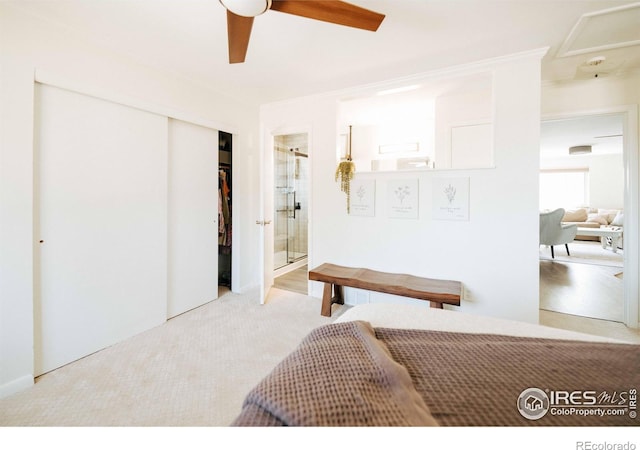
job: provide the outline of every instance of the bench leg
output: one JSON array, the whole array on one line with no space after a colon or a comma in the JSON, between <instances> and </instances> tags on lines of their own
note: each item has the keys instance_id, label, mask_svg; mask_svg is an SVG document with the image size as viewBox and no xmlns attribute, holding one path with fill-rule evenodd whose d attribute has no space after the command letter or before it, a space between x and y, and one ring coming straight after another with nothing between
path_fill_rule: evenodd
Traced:
<instances>
[{"instance_id":1,"label":"bench leg","mask_svg":"<svg viewBox=\"0 0 640 450\"><path fill-rule=\"evenodd\" d=\"M430 301L430 306L431 308L444 309L443 307L443 303L442 302Z\"/></svg>"},{"instance_id":2,"label":"bench leg","mask_svg":"<svg viewBox=\"0 0 640 450\"><path fill-rule=\"evenodd\" d=\"M325 283L324 286L321 314L322 316L329 317L331 316L332 294L332 283Z\"/></svg>"},{"instance_id":3,"label":"bench leg","mask_svg":"<svg viewBox=\"0 0 640 450\"><path fill-rule=\"evenodd\" d=\"M335 296L332 299L332 303L336 303L342 305L344 305L343 287L339 285L334 285L334 292Z\"/></svg>"},{"instance_id":4,"label":"bench leg","mask_svg":"<svg viewBox=\"0 0 640 450\"><path fill-rule=\"evenodd\" d=\"M344 304L343 287L339 285L334 285L331 283L326 282L324 285L323 296L321 311L321 315L327 317L331 317L331 307L333 303ZM335 291L335 298L333 295L333 291Z\"/></svg>"}]
</instances>

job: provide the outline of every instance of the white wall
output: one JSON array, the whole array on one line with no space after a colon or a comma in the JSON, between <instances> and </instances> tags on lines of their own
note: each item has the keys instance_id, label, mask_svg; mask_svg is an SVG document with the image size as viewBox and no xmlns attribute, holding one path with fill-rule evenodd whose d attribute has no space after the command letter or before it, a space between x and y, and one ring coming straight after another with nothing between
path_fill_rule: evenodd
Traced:
<instances>
[{"instance_id":1,"label":"white wall","mask_svg":"<svg viewBox=\"0 0 640 450\"><path fill-rule=\"evenodd\" d=\"M101 49L89 46L48 22L40 21L0 1L0 249L0 398L32 384L33 378L33 193L33 173L34 79L58 86L234 133L234 168L252 168L246 177L234 177L234 199L246 199L234 205L234 232L233 251L238 255L234 262L234 290L245 290L258 284L256 256L258 229L250 222L257 214L256 186L250 181L258 177L257 158L258 107L242 104L225 95L209 91L168 74L163 74Z\"/></svg>"},{"instance_id":2,"label":"white wall","mask_svg":"<svg viewBox=\"0 0 640 450\"><path fill-rule=\"evenodd\" d=\"M624 164L622 152L621 154L585 155L566 156L559 158L546 158L541 161L541 169L588 169L588 184L589 200L586 205L592 208L613 209L622 209L624 205ZM581 205L561 205L567 208Z\"/></svg>"},{"instance_id":3,"label":"white wall","mask_svg":"<svg viewBox=\"0 0 640 450\"><path fill-rule=\"evenodd\" d=\"M336 167L336 139L338 131L337 104L341 94L337 93L262 106L261 121L266 131L287 125L312 127L311 158L312 198L310 268L326 262L429 277L459 280L465 285L465 298L460 309L471 312L538 323L538 166L540 119L540 51L493 61L495 110L495 169L361 174L376 179L376 217L347 216L345 198L334 178ZM431 216L432 179L441 176L470 178L470 220L463 222L436 221ZM420 190L418 220L388 219L384 208L387 182L398 179L418 179ZM368 301L369 294L350 291L347 302ZM394 301L394 297L371 294L370 301ZM322 285L313 282L311 294L320 298ZM426 307L428 303L416 301Z\"/></svg>"},{"instance_id":4,"label":"white wall","mask_svg":"<svg viewBox=\"0 0 640 450\"><path fill-rule=\"evenodd\" d=\"M482 73L469 77L462 77L461 81L470 84L466 89L464 83L456 90L438 98L436 104L436 168L486 168L493 167L492 138L490 130L493 118L492 94L492 78L491 73ZM459 133L470 133L469 138L461 147L454 144L452 135L455 130ZM459 153L464 153L460 159L456 157Z\"/></svg>"},{"instance_id":5,"label":"white wall","mask_svg":"<svg viewBox=\"0 0 640 450\"><path fill-rule=\"evenodd\" d=\"M623 209L624 205L624 167L622 155L594 155L589 161L589 185L590 199L589 204L592 208L611 209Z\"/></svg>"},{"instance_id":6,"label":"white wall","mask_svg":"<svg viewBox=\"0 0 640 450\"><path fill-rule=\"evenodd\" d=\"M631 75L627 77L616 77L612 78L602 77L568 83L548 83L543 86L541 107L543 116L564 116L582 112L598 112L606 108L636 104L640 98L640 91L637 87L640 83L640 75Z\"/></svg>"}]
</instances>

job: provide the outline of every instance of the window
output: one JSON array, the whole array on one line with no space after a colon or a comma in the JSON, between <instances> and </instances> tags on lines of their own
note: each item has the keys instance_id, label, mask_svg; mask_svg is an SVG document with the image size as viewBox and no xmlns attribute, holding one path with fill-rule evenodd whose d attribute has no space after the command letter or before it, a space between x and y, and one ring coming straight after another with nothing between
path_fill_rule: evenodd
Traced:
<instances>
[{"instance_id":1,"label":"window","mask_svg":"<svg viewBox=\"0 0 640 450\"><path fill-rule=\"evenodd\" d=\"M588 175L589 175L588 169L568 169L546 170L541 171L540 176L540 210L551 210L561 207L566 209L589 205Z\"/></svg>"}]
</instances>

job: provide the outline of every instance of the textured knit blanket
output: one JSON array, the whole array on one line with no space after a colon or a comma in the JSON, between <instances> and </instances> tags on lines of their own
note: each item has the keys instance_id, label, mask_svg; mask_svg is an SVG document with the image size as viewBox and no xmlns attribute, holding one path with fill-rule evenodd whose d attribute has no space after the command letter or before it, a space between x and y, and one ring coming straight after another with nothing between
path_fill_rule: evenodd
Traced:
<instances>
[{"instance_id":1,"label":"textured knit blanket","mask_svg":"<svg viewBox=\"0 0 640 450\"><path fill-rule=\"evenodd\" d=\"M420 330L373 328L367 322L357 321L325 325L311 332L297 348L249 393L233 426L432 426L601 426L640 425L640 419L636 419L633 400L640 385L640 346ZM523 414L518 410L526 404L534 409ZM546 411L540 418L535 415Z\"/></svg>"}]
</instances>

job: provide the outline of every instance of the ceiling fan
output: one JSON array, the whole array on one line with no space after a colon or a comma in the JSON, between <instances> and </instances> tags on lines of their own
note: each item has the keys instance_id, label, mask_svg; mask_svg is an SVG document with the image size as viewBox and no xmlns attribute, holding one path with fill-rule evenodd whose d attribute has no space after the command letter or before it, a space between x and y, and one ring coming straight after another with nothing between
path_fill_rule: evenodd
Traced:
<instances>
[{"instance_id":1,"label":"ceiling fan","mask_svg":"<svg viewBox=\"0 0 640 450\"><path fill-rule=\"evenodd\" d=\"M372 31L376 31L383 20L386 16L343 1L323 0L218 0L227 10L227 22L229 57L229 63L243 63L245 59L253 23L255 17L268 11L272 10L326 22Z\"/></svg>"}]
</instances>

